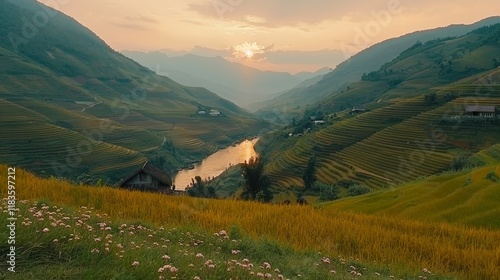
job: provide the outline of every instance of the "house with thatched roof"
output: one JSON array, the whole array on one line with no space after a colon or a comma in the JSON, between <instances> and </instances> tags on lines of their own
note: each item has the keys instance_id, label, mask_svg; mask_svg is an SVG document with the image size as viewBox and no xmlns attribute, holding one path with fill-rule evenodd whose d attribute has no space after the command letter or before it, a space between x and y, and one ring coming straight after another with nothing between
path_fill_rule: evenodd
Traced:
<instances>
[{"instance_id":1,"label":"house with thatched roof","mask_svg":"<svg viewBox=\"0 0 500 280\"><path fill-rule=\"evenodd\" d=\"M160 169L154 166L150 162L146 161L141 167L130 174L118 183L118 187L134 190L138 190L154 192L169 193L173 192L172 189L172 179L167 173Z\"/></svg>"},{"instance_id":2,"label":"house with thatched roof","mask_svg":"<svg viewBox=\"0 0 500 280\"><path fill-rule=\"evenodd\" d=\"M486 117L490 118L494 118L496 114L496 109L494 105L466 105L465 108L465 114L468 116Z\"/></svg>"}]
</instances>

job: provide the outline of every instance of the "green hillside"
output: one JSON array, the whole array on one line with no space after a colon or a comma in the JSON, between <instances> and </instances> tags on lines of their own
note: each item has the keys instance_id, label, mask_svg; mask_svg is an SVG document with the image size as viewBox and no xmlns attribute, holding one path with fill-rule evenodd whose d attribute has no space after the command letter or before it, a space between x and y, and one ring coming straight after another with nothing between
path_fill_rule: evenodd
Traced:
<instances>
[{"instance_id":1,"label":"green hillside","mask_svg":"<svg viewBox=\"0 0 500 280\"><path fill-rule=\"evenodd\" d=\"M500 25L477 30L463 37L418 43L378 70L364 75L361 81L350 85L348 90L326 98L305 113L303 118L282 131L263 139L260 146L268 160L267 171L276 191L299 190L304 185L302 179L308 160L314 155L316 159L316 179L327 184L346 183L365 185L374 190L448 170L463 157L469 157L473 152L490 147L500 139L500 119L462 118L465 105L493 105L500 108L500 71L495 63L500 52ZM367 112L351 115L349 108L356 105L365 105ZM310 116L320 116L326 121L325 125L313 125Z\"/></svg>"},{"instance_id":2,"label":"green hillside","mask_svg":"<svg viewBox=\"0 0 500 280\"><path fill-rule=\"evenodd\" d=\"M269 127L266 123L253 118L249 113L230 102L203 88L185 87L155 73L116 52L89 30L71 18L33 0L11 1L1 0L0 6L0 125L3 131L0 140L0 162L21 166L41 174L74 177L84 172L116 181L126 173L148 158L167 169L172 171L239 139L260 133ZM215 109L221 113L221 117L197 117L196 112L201 109ZM41 14L48 20L42 22L36 21Z\"/></svg>"},{"instance_id":3,"label":"green hillside","mask_svg":"<svg viewBox=\"0 0 500 280\"><path fill-rule=\"evenodd\" d=\"M500 210L497 206L500 198L500 145L498 144L475 155L475 159L488 163L488 166L469 171L464 171L434 176L422 181L407 184L358 197L345 199L325 204L324 207L331 210L337 210L350 211L394 217L400 217L431 221L442 221L498 229L500 225L498 221Z\"/></svg>"}]
</instances>

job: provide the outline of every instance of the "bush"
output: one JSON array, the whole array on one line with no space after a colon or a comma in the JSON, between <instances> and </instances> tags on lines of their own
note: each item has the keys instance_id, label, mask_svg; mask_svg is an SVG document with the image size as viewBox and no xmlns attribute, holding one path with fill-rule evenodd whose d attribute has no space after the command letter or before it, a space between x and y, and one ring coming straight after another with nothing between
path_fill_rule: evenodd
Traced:
<instances>
[{"instance_id":1,"label":"bush","mask_svg":"<svg viewBox=\"0 0 500 280\"><path fill-rule=\"evenodd\" d=\"M365 194L370 192L371 191L368 187L359 185L350 185L348 189L348 195L351 196L357 196Z\"/></svg>"},{"instance_id":2,"label":"bush","mask_svg":"<svg viewBox=\"0 0 500 280\"><path fill-rule=\"evenodd\" d=\"M495 171L492 171L488 173L485 177L487 179L493 182L500 182L500 178L497 176Z\"/></svg>"},{"instance_id":3,"label":"bush","mask_svg":"<svg viewBox=\"0 0 500 280\"><path fill-rule=\"evenodd\" d=\"M467 157L464 155L459 155L454 157L450 165L450 169L456 171L458 171L462 169L466 166L467 162Z\"/></svg>"},{"instance_id":4,"label":"bush","mask_svg":"<svg viewBox=\"0 0 500 280\"><path fill-rule=\"evenodd\" d=\"M337 185L330 184L330 185L319 182L315 182L315 189L318 189L320 193L320 201L330 201L338 199L338 197L339 189Z\"/></svg>"}]
</instances>

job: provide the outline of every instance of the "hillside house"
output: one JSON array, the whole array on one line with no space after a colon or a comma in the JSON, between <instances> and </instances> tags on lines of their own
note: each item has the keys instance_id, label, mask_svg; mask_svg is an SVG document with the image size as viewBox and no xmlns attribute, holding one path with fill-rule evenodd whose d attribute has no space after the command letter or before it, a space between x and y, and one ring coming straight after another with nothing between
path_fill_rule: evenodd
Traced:
<instances>
[{"instance_id":1,"label":"hillside house","mask_svg":"<svg viewBox=\"0 0 500 280\"><path fill-rule=\"evenodd\" d=\"M368 110L364 107L358 106L353 106L350 112L350 114L354 114L363 113L367 111Z\"/></svg>"},{"instance_id":2,"label":"hillside house","mask_svg":"<svg viewBox=\"0 0 500 280\"><path fill-rule=\"evenodd\" d=\"M118 187L134 190L138 190L154 192L167 193L172 193L173 191L171 187L172 185L172 180L170 176L165 172L146 161L142 166L142 167L132 173L118 183Z\"/></svg>"},{"instance_id":3,"label":"hillside house","mask_svg":"<svg viewBox=\"0 0 500 280\"><path fill-rule=\"evenodd\" d=\"M209 113L210 116L219 116L221 115L220 111L213 109L211 109Z\"/></svg>"},{"instance_id":4,"label":"hillside house","mask_svg":"<svg viewBox=\"0 0 500 280\"><path fill-rule=\"evenodd\" d=\"M466 105L465 108L465 115L470 116L484 117L493 118L496 116L496 109L494 105Z\"/></svg>"},{"instance_id":5,"label":"hillside house","mask_svg":"<svg viewBox=\"0 0 500 280\"><path fill-rule=\"evenodd\" d=\"M326 123L324 120L315 120L314 123L316 125L322 125Z\"/></svg>"},{"instance_id":6,"label":"hillside house","mask_svg":"<svg viewBox=\"0 0 500 280\"><path fill-rule=\"evenodd\" d=\"M208 113L206 111L202 110L201 110L196 113L199 115L205 115Z\"/></svg>"}]
</instances>

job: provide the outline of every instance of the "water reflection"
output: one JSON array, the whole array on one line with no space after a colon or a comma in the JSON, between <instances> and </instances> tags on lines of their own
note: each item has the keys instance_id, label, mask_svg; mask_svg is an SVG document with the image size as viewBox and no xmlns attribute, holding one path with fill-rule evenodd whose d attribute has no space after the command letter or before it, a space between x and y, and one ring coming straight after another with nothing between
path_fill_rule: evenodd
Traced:
<instances>
[{"instance_id":1,"label":"water reflection","mask_svg":"<svg viewBox=\"0 0 500 280\"><path fill-rule=\"evenodd\" d=\"M215 177L219 175L229 167L233 165L247 161L252 157L254 157L258 154L254 151L254 146L258 139L251 140L247 140L239 144L220 150L206 158L200 163L194 165L194 169L185 169L178 172L173 179L177 190L183 190L191 183L191 179L198 175L203 179Z\"/></svg>"}]
</instances>

